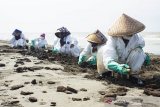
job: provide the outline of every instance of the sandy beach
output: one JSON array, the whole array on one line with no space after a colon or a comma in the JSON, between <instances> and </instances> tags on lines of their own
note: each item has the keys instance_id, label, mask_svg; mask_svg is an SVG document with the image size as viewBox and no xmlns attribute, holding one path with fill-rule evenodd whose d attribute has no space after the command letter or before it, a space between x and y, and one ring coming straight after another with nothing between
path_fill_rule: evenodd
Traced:
<instances>
[{"instance_id":1,"label":"sandy beach","mask_svg":"<svg viewBox=\"0 0 160 107\"><path fill-rule=\"evenodd\" d=\"M108 77L101 79L96 78L97 73L95 68L79 67L77 64L77 59L68 56L62 55L52 55L52 53L48 51L40 52L29 52L26 50L11 49L6 41L0 41L0 107L54 107L52 106L61 107L117 107L121 106L126 107L160 107L160 56L151 54L151 65L146 67L142 67L141 78L145 81L145 86L140 87L133 83L129 80L125 78L119 77L114 78L112 77Z\"/></svg>"}]
</instances>

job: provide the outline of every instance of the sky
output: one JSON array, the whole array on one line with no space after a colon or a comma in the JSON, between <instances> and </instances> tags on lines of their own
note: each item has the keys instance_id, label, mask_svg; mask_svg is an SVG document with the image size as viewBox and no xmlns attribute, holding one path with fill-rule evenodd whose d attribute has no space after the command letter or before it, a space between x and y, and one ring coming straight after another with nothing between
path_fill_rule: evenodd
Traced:
<instances>
[{"instance_id":1,"label":"sky","mask_svg":"<svg viewBox=\"0 0 160 107\"><path fill-rule=\"evenodd\" d=\"M130 16L140 21L146 25L145 33L146 32L160 32L160 0L0 0L0 33L6 33L13 32L13 31L16 27L24 32L55 32L58 27L64 26L68 28L71 32L92 32L96 30L96 29L100 29L103 32L107 32L107 30L116 19L123 13L125 13Z\"/></svg>"}]
</instances>

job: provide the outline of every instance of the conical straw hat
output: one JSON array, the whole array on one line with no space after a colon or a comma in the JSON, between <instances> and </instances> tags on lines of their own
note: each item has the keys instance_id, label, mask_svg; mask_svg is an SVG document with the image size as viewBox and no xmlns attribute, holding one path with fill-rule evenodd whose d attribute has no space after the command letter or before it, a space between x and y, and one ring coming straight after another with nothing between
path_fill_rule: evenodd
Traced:
<instances>
[{"instance_id":1,"label":"conical straw hat","mask_svg":"<svg viewBox=\"0 0 160 107\"><path fill-rule=\"evenodd\" d=\"M132 35L140 32L144 30L145 29L145 25L138 21L126 15L127 14L122 14L121 18L120 16L119 19L109 28L108 33L108 35L113 36L123 36Z\"/></svg>"},{"instance_id":2,"label":"conical straw hat","mask_svg":"<svg viewBox=\"0 0 160 107\"><path fill-rule=\"evenodd\" d=\"M107 39L98 29L97 31L91 34L86 37L87 39L87 41L95 43L102 44L106 43Z\"/></svg>"}]
</instances>

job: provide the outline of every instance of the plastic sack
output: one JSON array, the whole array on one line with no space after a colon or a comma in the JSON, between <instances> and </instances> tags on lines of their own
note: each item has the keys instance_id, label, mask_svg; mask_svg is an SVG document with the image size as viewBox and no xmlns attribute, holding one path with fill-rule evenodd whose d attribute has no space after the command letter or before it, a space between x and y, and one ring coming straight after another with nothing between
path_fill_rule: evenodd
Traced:
<instances>
[{"instance_id":1,"label":"plastic sack","mask_svg":"<svg viewBox=\"0 0 160 107\"><path fill-rule=\"evenodd\" d=\"M104 73L105 72L107 72L107 70L106 70L104 65L103 62L103 47L106 45L101 45L103 46L99 47L97 54L97 70L100 75Z\"/></svg>"}]
</instances>

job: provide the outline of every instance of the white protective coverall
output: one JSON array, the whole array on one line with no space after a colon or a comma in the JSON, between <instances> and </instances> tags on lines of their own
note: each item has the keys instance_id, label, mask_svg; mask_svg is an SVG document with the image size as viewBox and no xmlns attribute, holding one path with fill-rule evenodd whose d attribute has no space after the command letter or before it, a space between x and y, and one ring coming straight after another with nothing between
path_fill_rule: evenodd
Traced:
<instances>
[{"instance_id":1,"label":"white protective coverall","mask_svg":"<svg viewBox=\"0 0 160 107\"><path fill-rule=\"evenodd\" d=\"M22 47L26 45L26 40L27 40L24 35L25 34L21 34L20 37L20 39L18 40L15 39L15 35L10 41L12 47L22 46Z\"/></svg>"},{"instance_id":2,"label":"white protective coverall","mask_svg":"<svg viewBox=\"0 0 160 107\"><path fill-rule=\"evenodd\" d=\"M95 57L97 58L97 51L96 52L92 52L93 47L92 46L90 42L89 41L87 45L80 54L80 57L84 56L88 57L87 58L86 62L90 60ZM101 47L102 46L97 46L97 50ZM96 63L95 62L95 64L96 64Z\"/></svg>"},{"instance_id":3,"label":"white protective coverall","mask_svg":"<svg viewBox=\"0 0 160 107\"><path fill-rule=\"evenodd\" d=\"M54 50L56 50L61 53L63 53L76 57L78 57L80 53L80 50L78 46L78 41L74 38L70 36L72 35L67 35L69 36L64 37L65 44L61 47L60 42L60 38L59 38L55 36L53 46L54 46ZM72 44L75 46L71 48L70 46L71 46L71 44Z\"/></svg>"},{"instance_id":4,"label":"white protective coverall","mask_svg":"<svg viewBox=\"0 0 160 107\"><path fill-rule=\"evenodd\" d=\"M35 47L40 48L44 47L48 44L45 38L44 37L40 37L34 40L35 42Z\"/></svg>"},{"instance_id":5,"label":"white protective coverall","mask_svg":"<svg viewBox=\"0 0 160 107\"><path fill-rule=\"evenodd\" d=\"M109 70L107 65L108 65L109 62L113 60L121 64L128 64L131 69L132 72L131 73L135 74L139 73L140 70L142 65L143 65L144 61L145 61L146 55L142 49L145 45L144 39L140 36L136 34L133 35L133 36L129 38L129 42L127 46L125 48L125 44L122 38L123 37L114 37L110 36L110 37L105 47L104 46L103 55L103 62L106 69Z\"/></svg>"}]
</instances>

